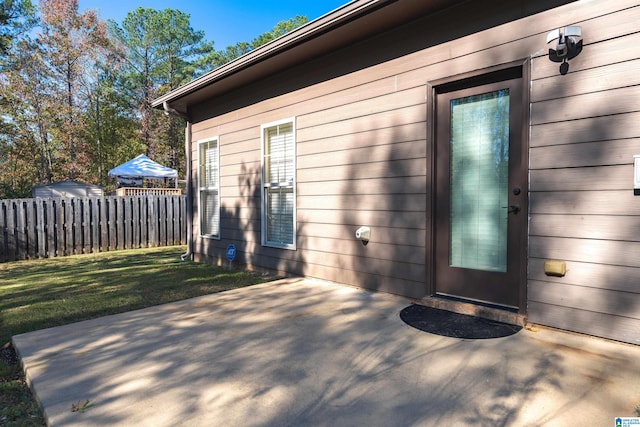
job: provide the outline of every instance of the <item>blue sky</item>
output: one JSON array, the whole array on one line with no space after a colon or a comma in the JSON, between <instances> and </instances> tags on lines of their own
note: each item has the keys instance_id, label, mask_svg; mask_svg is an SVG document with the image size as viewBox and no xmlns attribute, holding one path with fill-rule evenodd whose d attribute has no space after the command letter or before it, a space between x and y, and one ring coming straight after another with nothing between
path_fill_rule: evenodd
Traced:
<instances>
[{"instance_id":1,"label":"blue sky","mask_svg":"<svg viewBox=\"0 0 640 427\"><path fill-rule=\"evenodd\" d=\"M80 11L87 9L96 9L103 20L112 19L120 24L128 12L140 7L159 9L171 8L180 10L191 15L191 25L196 30L205 30L205 39L215 42L215 49L219 50L236 43L244 41L248 42L257 36L272 29L279 22L293 17L297 15L306 16L312 20L347 3L350 0L78 0Z\"/></svg>"}]
</instances>

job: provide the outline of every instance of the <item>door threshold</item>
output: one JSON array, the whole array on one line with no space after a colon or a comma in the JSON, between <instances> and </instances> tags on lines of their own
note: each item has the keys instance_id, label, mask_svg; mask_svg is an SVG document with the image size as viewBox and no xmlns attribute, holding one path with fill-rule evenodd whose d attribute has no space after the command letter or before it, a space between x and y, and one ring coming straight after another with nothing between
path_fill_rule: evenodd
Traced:
<instances>
[{"instance_id":1,"label":"door threshold","mask_svg":"<svg viewBox=\"0 0 640 427\"><path fill-rule=\"evenodd\" d=\"M517 312L517 309L509 307L502 307L489 304L442 295L428 296L416 301L417 303L425 306L477 317L501 322L526 327L526 316Z\"/></svg>"}]
</instances>

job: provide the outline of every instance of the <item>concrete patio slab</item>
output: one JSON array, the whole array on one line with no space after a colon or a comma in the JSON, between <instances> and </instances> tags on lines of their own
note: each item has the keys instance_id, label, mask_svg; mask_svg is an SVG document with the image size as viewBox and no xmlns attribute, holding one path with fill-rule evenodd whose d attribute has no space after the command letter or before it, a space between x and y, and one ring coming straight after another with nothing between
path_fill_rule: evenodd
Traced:
<instances>
[{"instance_id":1,"label":"concrete patio slab","mask_svg":"<svg viewBox=\"0 0 640 427\"><path fill-rule=\"evenodd\" d=\"M16 336L13 340L34 390L51 426L415 426L468 425L491 426L614 426L615 416L634 416L634 408L640 401L640 347L542 328L533 331L525 329L510 337L488 340L466 340L436 336L408 327L399 318L399 312L411 302L402 298L311 279L288 279ZM86 410L73 412L72 405L89 399Z\"/></svg>"}]
</instances>

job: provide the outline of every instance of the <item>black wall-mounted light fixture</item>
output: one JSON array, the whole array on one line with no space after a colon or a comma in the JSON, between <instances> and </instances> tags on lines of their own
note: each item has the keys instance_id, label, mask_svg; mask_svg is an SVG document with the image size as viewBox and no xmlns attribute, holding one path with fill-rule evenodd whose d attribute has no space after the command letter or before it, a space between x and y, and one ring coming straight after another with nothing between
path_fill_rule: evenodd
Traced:
<instances>
[{"instance_id":1,"label":"black wall-mounted light fixture","mask_svg":"<svg viewBox=\"0 0 640 427\"><path fill-rule=\"evenodd\" d=\"M560 73L563 75L567 74L569 67L568 61L579 55L583 47L582 34L581 27L577 26L567 26L567 27L556 29L547 34L547 44L557 40L555 49L549 48L549 59L554 62L561 63L560 68Z\"/></svg>"}]
</instances>

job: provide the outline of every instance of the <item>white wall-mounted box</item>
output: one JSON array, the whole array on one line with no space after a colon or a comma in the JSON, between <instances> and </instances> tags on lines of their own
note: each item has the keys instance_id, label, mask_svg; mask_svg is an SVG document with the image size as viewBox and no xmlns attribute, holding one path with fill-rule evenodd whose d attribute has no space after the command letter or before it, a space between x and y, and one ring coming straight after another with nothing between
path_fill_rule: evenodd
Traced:
<instances>
[{"instance_id":1,"label":"white wall-mounted box","mask_svg":"<svg viewBox=\"0 0 640 427\"><path fill-rule=\"evenodd\" d=\"M640 195L640 155L634 155L634 194L636 195Z\"/></svg>"}]
</instances>

